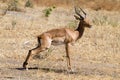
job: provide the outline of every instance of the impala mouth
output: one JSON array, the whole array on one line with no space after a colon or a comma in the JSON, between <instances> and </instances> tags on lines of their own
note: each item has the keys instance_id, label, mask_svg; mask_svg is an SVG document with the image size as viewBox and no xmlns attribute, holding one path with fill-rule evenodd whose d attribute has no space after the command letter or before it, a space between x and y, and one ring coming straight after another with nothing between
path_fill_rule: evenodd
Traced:
<instances>
[{"instance_id":1,"label":"impala mouth","mask_svg":"<svg viewBox=\"0 0 120 80\"><path fill-rule=\"evenodd\" d=\"M92 24L91 26L90 24L88 28L92 28Z\"/></svg>"},{"instance_id":2,"label":"impala mouth","mask_svg":"<svg viewBox=\"0 0 120 80\"><path fill-rule=\"evenodd\" d=\"M92 28L92 24L91 26L88 28Z\"/></svg>"},{"instance_id":3,"label":"impala mouth","mask_svg":"<svg viewBox=\"0 0 120 80\"><path fill-rule=\"evenodd\" d=\"M88 25L90 26L85 26L88 28L92 28L92 25Z\"/></svg>"}]
</instances>

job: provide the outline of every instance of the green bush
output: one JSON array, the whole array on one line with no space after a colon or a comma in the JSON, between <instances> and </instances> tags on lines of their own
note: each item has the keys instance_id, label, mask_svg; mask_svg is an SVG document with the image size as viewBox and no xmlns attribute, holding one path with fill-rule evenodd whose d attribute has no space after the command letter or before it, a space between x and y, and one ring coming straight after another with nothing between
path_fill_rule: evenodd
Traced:
<instances>
[{"instance_id":1,"label":"green bush","mask_svg":"<svg viewBox=\"0 0 120 80\"><path fill-rule=\"evenodd\" d=\"M31 0L27 0L26 5L25 3L25 7L29 7L32 8L33 6L32 1Z\"/></svg>"},{"instance_id":2,"label":"green bush","mask_svg":"<svg viewBox=\"0 0 120 80\"><path fill-rule=\"evenodd\" d=\"M53 9L57 8L54 6L52 7L46 8L43 12L45 13L45 17L49 17L49 16L53 10Z\"/></svg>"}]
</instances>

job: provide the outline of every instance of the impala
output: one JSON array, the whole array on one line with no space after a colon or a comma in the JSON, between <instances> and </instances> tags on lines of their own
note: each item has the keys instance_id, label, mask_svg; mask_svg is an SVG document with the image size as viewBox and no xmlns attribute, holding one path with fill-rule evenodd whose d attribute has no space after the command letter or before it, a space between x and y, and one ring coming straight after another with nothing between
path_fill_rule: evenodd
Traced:
<instances>
[{"instance_id":1,"label":"impala","mask_svg":"<svg viewBox=\"0 0 120 80\"><path fill-rule=\"evenodd\" d=\"M78 27L74 30L68 28L54 29L51 30L43 33L37 37L38 45L38 46L30 50L29 51L27 56L23 64L23 67L27 69L28 69L27 67L28 61L31 55L34 55L39 53L50 48L51 45L58 43L58 44L61 43L65 44L66 54L67 62L67 66L69 70L71 69L70 56L69 57L70 50L69 48L71 43L75 42L76 41L82 37L85 27L91 28L91 25L88 21L86 17L87 14L80 8L79 9L75 7L75 12L77 14L73 16L78 20L79 20L79 22ZM84 16L83 17L80 13L80 11L82 12Z\"/></svg>"}]
</instances>

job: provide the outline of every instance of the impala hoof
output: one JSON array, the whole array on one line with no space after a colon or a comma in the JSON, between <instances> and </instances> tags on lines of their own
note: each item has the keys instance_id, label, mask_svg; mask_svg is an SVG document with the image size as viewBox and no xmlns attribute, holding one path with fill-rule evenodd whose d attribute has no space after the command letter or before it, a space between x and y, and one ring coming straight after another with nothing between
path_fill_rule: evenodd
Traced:
<instances>
[{"instance_id":1,"label":"impala hoof","mask_svg":"<svg viewBox=\"0 0 120 80\"><path fill-rule=\"evenodd\" d=\"M71 66L70 67L69 65L68 70L71 70Z\"/></svg>"},{"instance_id":2,"label":"impala hoof","mask_svg":"<svg viewBox=\"0 0 120 80\"><path fill-rule=\"evenodd\" d=\"M28 63L24 62L23 64L23 68L25 68L25 70Z\"/></svg>"},{"instance_id":3,"label":"impala hoof","mask_svg":"<svg viewBox=\"0 0 120 80\"><path fill-rule=\"evenodd\" d=\"M67 71L68 74L73 74L74 72L75 71L71 68L68 68Z\"/></svg>"}]
</instances>

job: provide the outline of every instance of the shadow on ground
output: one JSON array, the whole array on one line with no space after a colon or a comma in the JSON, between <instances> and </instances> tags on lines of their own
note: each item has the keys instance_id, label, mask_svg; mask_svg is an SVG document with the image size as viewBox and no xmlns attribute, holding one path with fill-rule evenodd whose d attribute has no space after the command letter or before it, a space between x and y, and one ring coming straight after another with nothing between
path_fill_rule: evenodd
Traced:
<instances>
[{"instance_id":1,"label":"shadow on ground","mask_svg":"<svg viewBox=\"0 0 120 80\"><path fill-rule=\"evenodd\" d=\"M82 68L79 70L74 70L70 71L63 69L47 68L42 68L35 67L31 68L28 68L28 70L40 70L44 72L49 72L62 73L67 74L65 73L70 74L76 74L85 76L94 75L105 76L103 75L112 76L120 77L118 74L120 73L118 73L113 71L112 73L112 71L110 72L105 71L96 69ZM25 71L25 69L23 68L16 68L17 70L21 70Z\"/></svg>"}]
</instances>

